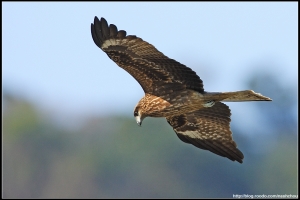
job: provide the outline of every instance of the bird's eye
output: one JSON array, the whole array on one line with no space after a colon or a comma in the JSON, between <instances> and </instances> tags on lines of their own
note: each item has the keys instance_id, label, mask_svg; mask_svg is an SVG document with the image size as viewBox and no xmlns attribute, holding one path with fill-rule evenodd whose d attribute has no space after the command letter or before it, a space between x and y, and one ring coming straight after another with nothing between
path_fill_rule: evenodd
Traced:
<instances>
[{"instance_id":1,"label":"bird's eye","mask_svg":"<svg viewBox=\"0 0 300 200\"><path fill-rule=\"evenodd\" d=\"M136 111L134 111L134 115L135 117L138 116L138 112Z\"/></svg>"}]
</instances>

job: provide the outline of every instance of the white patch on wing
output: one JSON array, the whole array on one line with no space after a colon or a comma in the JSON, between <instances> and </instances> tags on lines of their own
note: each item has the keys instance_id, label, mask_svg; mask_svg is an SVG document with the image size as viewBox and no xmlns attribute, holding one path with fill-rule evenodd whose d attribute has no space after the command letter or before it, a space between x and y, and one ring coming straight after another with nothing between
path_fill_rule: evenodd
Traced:
<instances>
[{"instance_id":1,"label":"white patch on wing","mask_svg":"<svg viewBox=\"0 0 300 200\"><path fill-rule=\"evenodd\" d=\"M215 103L215 101L211 100L203 104L204 107L212 107Z\"/></svg>"},{"instance_id":2,"label":"white patch on wing","mask_svg":"<svg viewBox=\"0 0 300 200\"><path fill-rule=\"evenodd\" d=\"M204 139L202 140L207 139L209 138L207 137L202 134L200 135L198 131L186 131L182 132L176 132L181 134L187 136L194 139Z\"/></svg>"},{"instance_id":3,"label":"white patch on wing","mask_svg":"<svg viewBox=\"0 0 300 200\"><path fill-rule=\"evenodd\" d=\"M110 46L120 45L125 44L131 42L129 43L133 43L131 45L135 43L135 40L121 39L108 39L110 40L105 40L101 47L103 49L108 48Z\"/></svg>"},{"instance_id":4,"label":"white patch on wing","mask_svg":"<svg viewBox=\"0 0 300 200\"><path fill-rule=\"evenodd\" d=\"M112 45L116 45L116 40L114 39L110 39L108 40L104 40L106 41L102 44L102 48L106 48Z\"/></svg>"}]
</instances>

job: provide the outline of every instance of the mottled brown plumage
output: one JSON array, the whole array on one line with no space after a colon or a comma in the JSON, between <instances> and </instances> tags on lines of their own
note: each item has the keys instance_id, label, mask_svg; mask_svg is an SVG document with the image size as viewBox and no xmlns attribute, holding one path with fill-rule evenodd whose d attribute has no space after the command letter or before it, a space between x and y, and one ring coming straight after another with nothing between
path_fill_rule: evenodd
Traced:
<instances>
[{"instance_id":1,"label":"mottled brown plumage","mask_svg":"<svg viewBox=\"0 0 300 200\"><path fill-rule=\"evenodd\" d=\"M206 92L203 88L203 82L195 72L181 63L169 58L159 51L152 45L133 35L126 35L126 31L118 30L116 26L112 24L108 25L104 18L99 19L95 17L94 22L91 26L92 37L96 45L101 49L119 66L125 70L135 78L143 88L145 95L139 102L134 110L134 115L139 125L145 117L165 117L176 133L181 140L202 149L208 150L214 153L242 163L243 155L232 138L232 134L230 128L230 108L219 101L271 101L271 99L249 90L233 92Z\"/></svg>"}]
</instances>

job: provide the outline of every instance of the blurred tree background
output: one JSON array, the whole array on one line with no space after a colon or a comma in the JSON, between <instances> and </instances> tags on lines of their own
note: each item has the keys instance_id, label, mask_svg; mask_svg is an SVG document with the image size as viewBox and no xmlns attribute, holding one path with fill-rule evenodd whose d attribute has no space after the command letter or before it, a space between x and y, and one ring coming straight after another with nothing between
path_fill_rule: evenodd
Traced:
<instances>
[{"instance_id":1,"label":"blurred tree background","mask_svg":"<svg viewBox=\"0 0 300 200\"><path fill-rule=\"evenodd\" d=\"M46 113L42 112L30 102L12 95L4 90L3 97L3 198L10 198L232 198L234 194L298 194L298 168L297 117L294 111L298 109L297 88L280 84L273 75L260 73L252 75L249 79L247 87L260 92L274 100L270 102L260 102L248 103L244 107L253 106L258 122L244 122L238 126L237 121L232 120L231 127L235 140L245 156L244 163L240 164L184 143L179 140L164 118L147 118L144 122L142 128L136 125L133 117L108 116L91 116L80 126L71 130L48 118ZM241 117L233 111L233 116Z\"/></svg>"}]
</instances>

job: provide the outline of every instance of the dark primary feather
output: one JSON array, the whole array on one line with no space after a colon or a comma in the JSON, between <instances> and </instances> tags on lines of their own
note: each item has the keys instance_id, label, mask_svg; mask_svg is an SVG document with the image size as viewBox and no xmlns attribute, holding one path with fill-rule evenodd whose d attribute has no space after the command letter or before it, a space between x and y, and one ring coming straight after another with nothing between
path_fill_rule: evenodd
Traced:
<instances>
[{"instance_id":1,"label":"dark primary feather","mask_svg":"<svg viewBox=\"0 0 300 200\"><path fill-rule=\"evenodd\" d=\"M214 106L207 108L202 109L189 113L177 116L167 118L168 123L172 126L178 137L184 142L192 144L197 147L203 149L208 150L218 155L226 157L233 161L243 162L242 160L244 157L241 151L237 147L236 143L232 140L232 133L230 129L230 110L228 106L218 101Z\"/></svg>"},{"instance_id":2,"label":"dark primary feather","mask_svg":"<svg viewBox=\"0 0 300 200\"><path fill-rule=\"evenodd\" d=\"M161 95L160 86L174 84L173 89L177 90L192 89L201 93L204 92L202 80L199 77L194 71L182 64L174 60L169 58L159 51L152 45L133 35L126 36L126 31L122 30L118 31L116 26L112 24L109 25L103 17L99 22L99 20L96 16L92 25L91 23L91 29L92 37L96 45L104 51L110 58L134 77L140 84L145 92L154 95L159 96ZM109 39L110 45L105 44Z\"/></svg>"}]
</instances>

